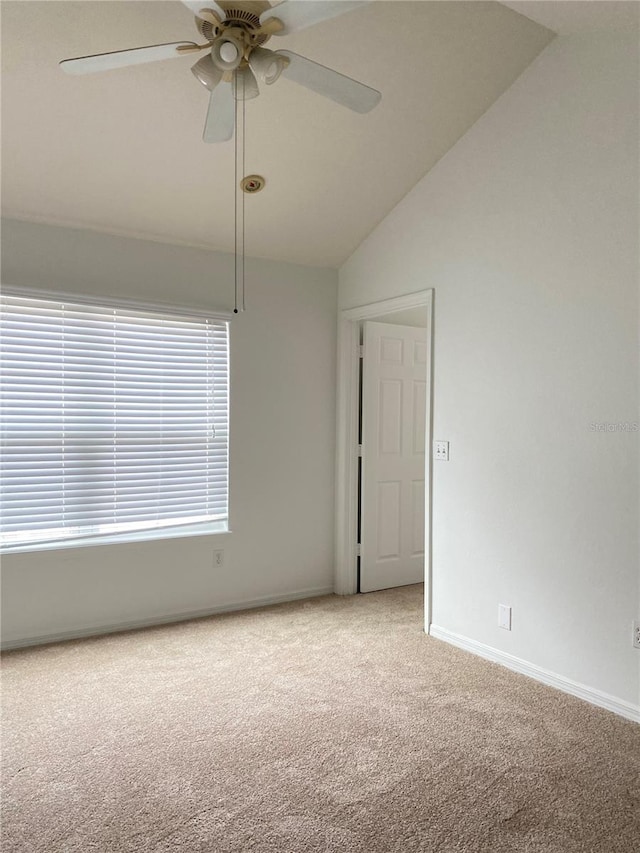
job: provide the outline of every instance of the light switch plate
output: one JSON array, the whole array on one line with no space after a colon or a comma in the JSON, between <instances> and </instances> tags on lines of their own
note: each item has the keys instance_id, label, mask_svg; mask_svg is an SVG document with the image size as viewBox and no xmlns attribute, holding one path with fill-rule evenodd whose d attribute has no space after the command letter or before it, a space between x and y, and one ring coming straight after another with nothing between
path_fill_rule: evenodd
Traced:
<instances>
[{"instance_id":1,"label":"light switch plate","mask_svg":"<svg viewBox=\"0 0 640 853\"><path fill-rule=\"evenodd\" d=\"M512 611L511 606L499 604L498 621L498 626L506 630L511 631L511 623Z\"/></svg>"}]
</instances>

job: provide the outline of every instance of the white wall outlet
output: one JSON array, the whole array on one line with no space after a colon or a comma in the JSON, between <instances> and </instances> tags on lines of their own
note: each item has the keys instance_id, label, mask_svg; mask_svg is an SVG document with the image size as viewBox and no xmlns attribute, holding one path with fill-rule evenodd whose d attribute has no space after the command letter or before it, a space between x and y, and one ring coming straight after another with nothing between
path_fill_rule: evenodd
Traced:
<instances>
[{"instance_id":1,"label":"white wall outlet","mask_svg":"<svg viewBox=\"0 0 640 853\"><path fill-rule=\"evenodd\" d=\"M640 649L640 620L634 622L633 629L633 644L634 648Z\"/></svg>"},{"instance_id":2,"label":"white wall outlet","mask_svg":"<svg viewBox=\"0 0 640 853\"><path fill-rule=\"evenodd\" d=\"M506 630L511 631L512 625L512 610L511 606L499 604L498 609L498 626Z\"/></svg>"},{"instance_id":3,"label":"white wall outlet","mask_svg":"<svg viewBox=\"0 0 640 853\"><path fill-rule=\"evenodd\" d=\"M442 461L449 461L449 441L434 441L434 459Z\"/></svg>"},{"instance_id":4,"label":"white wall outlet","mask_svg":"<svg viewBox=\"0 0 640 853\"><path fill-rule=\"evenodd\" d=\"M213 561L214 567L222 567L224 564L224 550L216 550L213 554Z\"/></svg>"}]
</instances>

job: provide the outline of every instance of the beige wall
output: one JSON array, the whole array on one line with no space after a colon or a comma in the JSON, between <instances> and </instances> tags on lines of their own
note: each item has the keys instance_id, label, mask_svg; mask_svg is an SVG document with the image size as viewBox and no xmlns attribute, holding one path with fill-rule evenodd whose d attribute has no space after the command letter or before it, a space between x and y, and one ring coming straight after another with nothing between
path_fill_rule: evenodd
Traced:
<instances>
[{"instance_id":1,"label":"beige wall","mask_svg":"<svg viewBox=\"0 0 640 853\"><path fill-rule=\"evenodd\" d=\"M591 423L638 422L638 50L635 38L558 38L361 245L340 271L340 305L349 307L426 288L435 288L434 438L451 441L451 462L434 464L433 507L433 622L442 628L636 705L640 705L640 652L632 648L632 622L640 616L638 468L639 433L592 431ZM513 632L497 628L498 602L513 606Z\"/></svg>"},{"instance_id":2,"label":"beige wall","mask_svg":"<svg viewBox=\"0 0 640 853\"><path fill-rule=\"evenodd\" d=\"M95 628L259 601L326 592L333 587L333 510L335 343L337 274L333 271L264 261L247 262L247 312L231 320L231 340L230 508L232 532L228 534L7 555L2 562L2 625L4 642ZM233 265L229 255L69 229L6 220L3 224L3 280L5 284L225 309L232 309ZM213 568L213 550L225 549L225 567Z\"/></svg>"}]
</instances>

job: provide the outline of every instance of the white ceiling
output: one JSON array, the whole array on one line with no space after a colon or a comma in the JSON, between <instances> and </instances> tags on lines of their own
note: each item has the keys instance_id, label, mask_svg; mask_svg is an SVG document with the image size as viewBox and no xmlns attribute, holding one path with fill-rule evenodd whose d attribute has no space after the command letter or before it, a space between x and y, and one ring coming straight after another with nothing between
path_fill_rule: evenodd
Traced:
<instances>
[{"instance_id":1,"label":"white ceiling","mask_svg":"<svg viewBox=\"0 0 640 853\"><path fill-rule=\"evenodd\" d=\"M570 35L596 33L628 33L637 37L640 20L640 3L636 0L512 0L503 4L561 35Z\"/></svg>"},{"instance_id":2,"label":"white ceiling","mask_svg":"<svg viewBox=\"0 0 640 853\"><path fill-rule=\"evenodd\" d=\"M498 2L408 2L381 0L291 36L271 40L270 46L289 48L373 86L383 93L382 103L368 115L357 115L282 78L247 105L246 173L263 173L268 183L262 194L247 198L246 247L249 255L322 266L339 266L376 225L514 80L553 37L549 30ZM233 142L206 146L200 139L209 95L189 73L194 56L76 78L63 74L56 65L63 58L176 40L199 40L192 16L180 2L161 2L14 2L2 3L2 127L3 209L4 215L225 250L233 249Z\"/></svg>"}]
</instances>

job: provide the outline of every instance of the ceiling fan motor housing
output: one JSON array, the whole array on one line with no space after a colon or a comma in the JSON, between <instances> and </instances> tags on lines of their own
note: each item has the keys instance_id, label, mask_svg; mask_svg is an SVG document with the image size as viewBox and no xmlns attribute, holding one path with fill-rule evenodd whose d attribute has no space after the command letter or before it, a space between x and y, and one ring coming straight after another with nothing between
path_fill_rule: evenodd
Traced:
<instances>
[{"instance_id":1,"label":"ceiling fan motor housing","mask_svg":"<svg viewBox=\"0 0 640 853\"><path fill-rule=\"evenodd\" d=\"M196 17L196 26L205 39L211 43L222 33L230 28L238 28L242 30L247 44L254 46L259 46L265 43L270 37L270 33L263 32L260 22L260 15L265 11L271 8L271 4L265 0L250 0L242 3L242 8L238 8L237 2L221 0L217 4L223 11L225 15L224 21L218 27L211 21Z\"/></svg>"}]
</instances>

